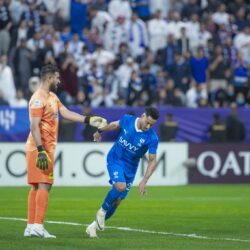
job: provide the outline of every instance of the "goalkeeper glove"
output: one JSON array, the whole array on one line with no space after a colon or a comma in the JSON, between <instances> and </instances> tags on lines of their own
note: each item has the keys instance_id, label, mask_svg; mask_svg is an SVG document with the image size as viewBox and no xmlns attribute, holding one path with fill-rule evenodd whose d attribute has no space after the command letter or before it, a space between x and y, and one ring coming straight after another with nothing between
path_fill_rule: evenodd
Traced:
<instances>
[{"instance_id":1,"label":"goalkeeper glove","mask_svg":"<svg viewBox=\"0 0 250 250\"><path fill-rule=\"evenodd\" d=\"M107 121L106 119L99 116L86 116L84 122L85 123L90 125L94 127L101 128L107 125Z\"/></svg>"},{"instance_id":2,"label":"goalkeeper glove","mask_svg":"<svg viewBox=\"0 0 250 250\"><path fill-rule=\"evenodd\" d=\"M49 164L51 161L51 160L48 155L43 146L41 145L37 147L38 151L38 156L36 162L36 167L40 169L40 170L44 170L48 169Z\"/></svg>"}]
</instances>

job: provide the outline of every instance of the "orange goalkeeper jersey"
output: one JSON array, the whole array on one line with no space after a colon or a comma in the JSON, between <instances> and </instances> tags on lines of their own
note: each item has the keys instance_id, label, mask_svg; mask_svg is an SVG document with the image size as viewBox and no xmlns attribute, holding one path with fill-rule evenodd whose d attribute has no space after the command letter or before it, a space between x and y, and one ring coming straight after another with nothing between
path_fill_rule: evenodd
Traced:
<instances>
[{"instance_id":1,"label":"orange goalkeeper jersey","mask_svg":"<svg viewBox=\"0 0 250 250\"><path fill-rule=\"evenodd\" d=\"M40 130L42 143L46 150L46 151L51 152L55 149L57 142L58 136L59 114L59 108L63 106L63 105L55 94L51 92L47 93L44 89L38 88L32 96L29 103L29 118L36 117L41 117L41 121L39 126ZM26 148L27 151L33 151L37 149L35 142L31 133L31 131L27 139Z\"/></svg>"}]
</instances>

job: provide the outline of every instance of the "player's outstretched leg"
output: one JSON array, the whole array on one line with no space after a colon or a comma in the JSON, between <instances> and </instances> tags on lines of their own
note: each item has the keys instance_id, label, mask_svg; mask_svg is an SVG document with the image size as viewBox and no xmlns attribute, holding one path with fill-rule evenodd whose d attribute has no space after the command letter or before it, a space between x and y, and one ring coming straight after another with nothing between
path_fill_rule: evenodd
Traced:
<instances>
[{"instance_id":1,"label":"player's outstretched leg","mask_svg":"<svg viewBox=\"0 0 250 250\"><path fill-rule=\"evenodd\" d=\"M122 200L120 197L115 201L114 201L112 205L108 211L106 213L105 217L105 221L109 219L115 212L117 208Z\"/></svg>"},{"instance_id":2,"label":"player's outstretched leg","mask_svg":"<svg viewBox=\"0 0 250 250\"><path fill-rule=\"evenodd\" d=\"M126 188L126 183L125 183L119 182L121 183L115 183L112 187L112 188L107 195L101 207L97 212L96 219L97 225L97 229L103 231L105 226L105 219L107 211L108 211L112 208L112 204L119 198L121 194Z\"/></svg>"}]
</instances>

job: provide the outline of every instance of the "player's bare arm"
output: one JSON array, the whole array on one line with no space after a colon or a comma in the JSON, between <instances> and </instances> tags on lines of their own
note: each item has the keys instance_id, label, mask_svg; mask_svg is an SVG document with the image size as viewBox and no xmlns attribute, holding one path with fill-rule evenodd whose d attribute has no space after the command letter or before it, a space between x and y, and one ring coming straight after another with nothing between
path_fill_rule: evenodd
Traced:
<instances>
[{"instance_id":1,"label":"player's bare arm","mask_svg":"<svg viewBox=\"0 0 250 250\"><path fill-rule=\"evenodd\" d=\"M139 184L139 191L141 195L147 194L146 193L146 186L147 182L154 171L156 167L156 154L149 154L149 160L147 169L145 174L143 178Z\"/></svg>"},{"instance_id":2,"label":"player's bare arm","mask_svg":"<svg viewBox=\"0 0 250 250\"><path fill-rule=\"evenodd\" d=\"M84 123L86 116L81 115L75 112L71 111L64 106L59 109L59 111L60 113L63 118L69 120L73 122L79 122Z\"/></svg>"},{"instance_id":3,"label":"player's bare arm","mask_svg":"<svg viewBox=\"0 0 250 250\"><path fill-rule=\"evenodd\" d=\"M110 123L105 126L100 128L93 134L94 140L96 142L102 141L101 140L101 133L107 131L111 131L116 130L120 128L119 121L114 121Z\"/></svg>"},{"instance_id":4,"label":"player's bare arm","mask_svg":"<svg viewBox=\"0 0 250 250\"><path fill-rule=\"evenodd\" d=\"M73 122L78 122L90 124L92 126L100 128L101 127L105 126L107 123L106 119L103 118L99 116L94 116L88 117L90 116L84 116L72 111L71 111L64 106L62 106L59 110L60 113L63 118L69 120Z\"/></svg>"}]
</instances>

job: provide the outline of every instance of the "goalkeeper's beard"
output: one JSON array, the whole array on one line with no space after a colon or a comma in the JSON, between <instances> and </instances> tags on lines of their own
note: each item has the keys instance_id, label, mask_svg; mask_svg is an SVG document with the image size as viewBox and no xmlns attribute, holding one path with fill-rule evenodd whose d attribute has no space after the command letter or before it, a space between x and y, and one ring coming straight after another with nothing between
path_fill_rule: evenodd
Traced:
<instances>
[{"instance_id":1,"label":"goalkeeper's beard","mask_svg":"<svg viewBox=\"0 0 250 250\"><path fill-rule=\"evenodd\" d=\"M54 84L50 86L49 90L54 93L57 93L58 88L58 84Z\"/></svg>"}]
</instances>

